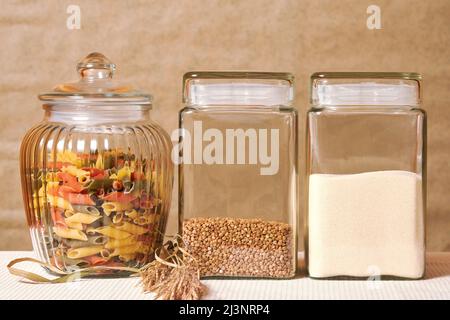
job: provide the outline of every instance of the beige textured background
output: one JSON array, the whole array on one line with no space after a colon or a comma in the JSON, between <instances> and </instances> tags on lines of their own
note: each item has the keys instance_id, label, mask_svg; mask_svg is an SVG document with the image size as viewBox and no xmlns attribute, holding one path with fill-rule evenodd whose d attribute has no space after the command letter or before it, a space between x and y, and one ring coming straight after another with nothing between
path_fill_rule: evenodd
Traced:
<instances>
[{"instance_id":1,"label":"beige textured background","mask_svg":"<svg viewBox=\"0 0 450 320\"><path fill-rule=\"evenodd\" d=\"M75 63L92 50L102 52L118 65L117 77L133 83L155 95L153 118L169 131L177 127L177 112L181 106L181 78L184 72L191 70L229 70L290 71L296 76L297 106L302 116L307 108L309 74L318 71L417 71L424 75L424 107L429 114L428 250L450 250L450 19L450 0L338 0L284 1L262 0L235 1L173 0L145 1L82 0L60 1L1 1L0 11L0 181L0 249L9 250L31 248L22 208L18 168L18 151L20 140L26 130L40 119L43 113L36 95L59 82L76 79ZM366 8L371 4L380 5L382 12L382 30L367 30L366 25ZM67 30L66 25L66 9L69 4L78 4L81 8L81 30ZM171 231L176 223L176 204L174 200L170 223ZM301 117L300 139L303 143L304 117Z\"/></svg>"}]
</instances>

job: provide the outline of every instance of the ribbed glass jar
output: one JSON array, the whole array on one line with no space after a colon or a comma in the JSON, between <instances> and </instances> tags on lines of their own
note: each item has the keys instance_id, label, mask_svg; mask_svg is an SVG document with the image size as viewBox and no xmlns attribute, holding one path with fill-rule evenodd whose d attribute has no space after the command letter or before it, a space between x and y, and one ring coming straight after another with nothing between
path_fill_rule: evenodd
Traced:
<instances>
[{"instance_id":1,"label":"ribbed glass jar","mask_svg":"<svg viewBox=\"0 0 450 320\"><path fill-rule=\"evenodd\" d=\"M22 142L20 160L23 195L28 223L34 248L40 259L64 271L71 271L88 266L119 266L140 267L152 259L154 249L162 243L170 203L173 178L173 167L170 157L171 141L166 132L149 118L151 106L151 97L117 83L111 79L115 67L103 56L94 52L79 63L78 70L82 77L78 83L58 85L53 92L40 95L45 113L43 121L27 132ZM125 273L114 271L115 276Z\"/></svg>"}]
</instances>

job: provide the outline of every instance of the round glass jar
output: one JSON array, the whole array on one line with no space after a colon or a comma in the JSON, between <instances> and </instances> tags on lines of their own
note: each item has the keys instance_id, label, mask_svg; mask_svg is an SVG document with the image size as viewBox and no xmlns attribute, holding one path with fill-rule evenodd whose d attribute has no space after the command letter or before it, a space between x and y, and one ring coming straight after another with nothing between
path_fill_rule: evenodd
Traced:
<instances>
[{"instance_id":1,"label":"round glass jar","mask_svg":"<svg viewBox=\"0 0 450 320\"><path fill-rule=\"evenodd\" d=\"M151 107L151 96L111 79L116 66L100 53L92 53L78 63L77 68L81 78L78 82L58 85L50 92L39 95L45 114L43 121L28 131L22 142L20 154L20 164L24 204L34 249L40 259L64 271L71 271L88 266L115 266L140 267L152 259L154 249L162 243L170 203L173 180L173 165L170 159L171 141L166 132L148 118ZM120 276L123 271L110 271Z\"/></svg>"}]
</instances>

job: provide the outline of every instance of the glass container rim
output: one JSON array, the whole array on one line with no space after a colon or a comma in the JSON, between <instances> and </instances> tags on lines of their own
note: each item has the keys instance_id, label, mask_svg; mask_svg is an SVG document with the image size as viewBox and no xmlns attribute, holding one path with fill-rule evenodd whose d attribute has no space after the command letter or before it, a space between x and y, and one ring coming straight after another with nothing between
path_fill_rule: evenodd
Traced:
<instances>
[{"instance_id":1,"label":"glass container rim","mask_svg":"<svg viewBox=\"0 0 450 320\"><path fill-rule=\"evenodd\" d=\"M55 105L60 104L66 105L67 104L86 104L93 105L116 104L140 105L150 107L152 106L153 96L149 94L139 93L140 94L132 93L95 93L73 92L69 94L64 92L45 92L38 95L39 100L44 102L47 104L51 104Z\"/></svg>"},{"instance_id":2,"label":"glass container rim","mask_svg":"<svg viewBox=\"0 0 450 320\"><path fill-rule=\"evenodd\" d=\"M293 83L295 78L293 74L288 72L270 72L248 71L191 71L184 74L183 78L183 82L192 79L243 79L266 80L283 80L288 82Z\"/></svg>"},{"instance_id":3,"label":"glass container rim","mask_svg":"<svg viewBox=\"0 0 450 320\"><path fill-rule=\"evenodd\" d=\"M328 79L326 78L335 79L388 79L411 80L422 81L422 74L415 72L315 72L310 77L312 81L318 79Z\"/></svg>"}]
</instances>

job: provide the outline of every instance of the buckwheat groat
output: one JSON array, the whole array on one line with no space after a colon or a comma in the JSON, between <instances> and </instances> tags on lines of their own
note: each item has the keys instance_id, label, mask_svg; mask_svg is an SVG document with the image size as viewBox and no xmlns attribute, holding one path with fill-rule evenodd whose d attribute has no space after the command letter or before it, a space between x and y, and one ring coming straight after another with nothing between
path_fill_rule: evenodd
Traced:
<instances>
[{"instance_id":1,"label":"buckwheat groat","mask_svg":"<svg viewBox=\"0 0 450 320\"><path fill-rule=\"evenodd\" d=\"M216 218L193 218L184 221L183 230L183 237L190 252L198 260L201 276L240 276L278 278L285 278L292 277L295 273L292 232L291 228L288 224L258 219Z\"/></svg>"}]
</instances>

